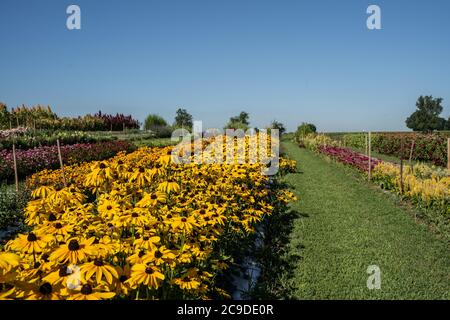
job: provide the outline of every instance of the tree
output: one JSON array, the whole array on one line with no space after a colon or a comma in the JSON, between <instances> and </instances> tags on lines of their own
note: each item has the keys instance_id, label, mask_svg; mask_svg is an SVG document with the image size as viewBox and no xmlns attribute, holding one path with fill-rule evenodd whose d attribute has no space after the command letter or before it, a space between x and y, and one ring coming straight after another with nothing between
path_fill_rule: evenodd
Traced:
<instances>
[{"instance_id":1,"label":"tree","mask_svg":"<svg viewBox=\"0 0 450 320\"><path fill-rule=\"evenodd\" d=\"M316 133L317 129L315 125L313 124L303 122L300 126L298 126L296 133L296 137L298 138L302 138L306 136L307 134Z\"/></svg>"},{"instance_id":2,"label":"tree","mask_svg":"<svg viewBox=\"0 0 450 320\"><path fill-rule=\"evenodd\" d=\"M147 116L144 123L144 129L147 130L152 130L157 127L163 127L167 126L167 122L160 116L155 114L151 114Z\"/></svg>"},{"instance_id":3,"label":"tree","mask_svg":"<svg viewBox=\"0 0 450 320\"><path fill-rule=\"evenodd\" d=\"M282 135L286 130L284 126L281 122L274 120L273 120L270 127L272 129L277 129L279 130L279 134Z\"/></svg>"},{"instance_id":4,"label":"tree","mask_svg":"<svg viewBox=\"0 0 450 320\"><path fill-rule=\"evenodd\" d=\"M6 104L0 102L0 128L10 129L9 128L10 114L7 108Z\"/></svg>"},{"instance_id":5,"label":"tree","mask_svg":"<svg viewBox=\"0 0 450 320\"><path fill-rule=\"evenodd\" d=\"M249 129L249 114L246 112L242 111L239 115L235 117L231 117L228 123L226 124L225 129L236 129L234 130L240 129L244 130L244 131Z\"/></svg>"},{"instance_id":6,"label":"tree","mask_svg":"<svg viewBox=\"0 0 450 320\"><path fill-rule=\"evenodd\" d=\"M190 130L193 126L193 119L192 115L188 113L186 109L179 108L176 112L175 122L174 123L174 127L182 128Z\"/></svg>"},{"instance_id":7,"label":"tree","mask_svg":"<svg viewBox=\"0 0 450 320\"><path fill-rule=\"evenodd\" d=\"M430 132L436 130L443 130L445 127L445 119L439 117L439 116L443 110L443 108L441 104L443 100L442 98L434 98L431 96L420 96L416 103L416 108L418 109L407 118L406 123L407 127L415 131Z\"/></svg>"},{"instance_id":8,"label":"tree","mask_svg":"<svg viewBox=\"0 0 450 320\"><path fill-rule=\"evenodd\" d=\"M238 116L230 118L230 122L239 123L239 122L245 125L249 126L249 114L247 112L243 111L238 115Z\"/></svg>"}]
</instances>

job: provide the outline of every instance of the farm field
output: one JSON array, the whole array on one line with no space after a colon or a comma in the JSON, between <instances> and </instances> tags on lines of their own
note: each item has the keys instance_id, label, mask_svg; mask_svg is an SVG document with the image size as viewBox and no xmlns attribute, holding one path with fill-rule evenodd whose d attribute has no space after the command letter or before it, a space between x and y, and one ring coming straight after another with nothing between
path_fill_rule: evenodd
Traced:
<instances>
[{"instance_id":1,"label":"farm field","mask_svg":"<svg viewBox=\"0 0 450 320\"><path fill-rule=\"evenodd\" d=\"M293 280L294 288L291 296L296 299L449 299L448 278L450 271L449 243L431 233L426 225L416 222L411 208L402 207L394 197L381 191L366 181L353 169L325 159L306 149L301 149L289 140L284 143L286 153L298 163L298 173L288 174L286 180L293 188L299 200L291 206L301 215L294 223L294 229L291 235L290 254L301 256ZM367 277L366 268L370 265L379 265L382 275L381 290L367 290L366 283Z\"/></svg>"}]
</instances>

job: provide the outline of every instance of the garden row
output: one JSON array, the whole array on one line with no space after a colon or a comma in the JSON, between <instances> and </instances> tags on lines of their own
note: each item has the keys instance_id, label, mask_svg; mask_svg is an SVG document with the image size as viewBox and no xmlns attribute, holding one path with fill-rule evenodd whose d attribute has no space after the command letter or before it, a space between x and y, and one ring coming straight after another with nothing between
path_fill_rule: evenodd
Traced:
<instances>
[{"instance_id":1,"label":"garden row","mask_svg":"<svg viewBox=\"0 0 450 320\"><path fill-rule=\"evenodd\" d=\"M69 165L89 161L105 159L112 157L121 151L132 151L135 147L131 142L116 140L118 141L110 141L91 143L79 143L71 145L63 145L60 147L63 163ZM51 146L44 146L26 150L16 150L16 161L19 178L23 178L31 174L44 169L54 169L60 166L58 155L58 150L56 145ZM0 150L0 182L13 182L14 176L14 160L13 151L9 149Z\"/></svg>"},{"instance_id":2,"label":"garden row","mask_svg":"<svg viewBox=\"0 0 450 320\"><path fill-rule=\"evenodd\" d=\"M409 159L433 163L434 165L443 166L447 166L447 139L450 138L450 133L445 132L431 133L428 134L412 132L408 133L402 132L396 133L373 133L371 141L372 150L381 154L390 155L400 158ZM367 139L367 133L353 133L337 134L329 133L328 136L337 141L339 141L345 146L362 150L366 149Z\"/></svg>"},{"instance_id":3,"label":"garden row","mask_svg":"<svg viewBox=\"0 0 450 320\"><path fill-rule=\"evenodd\" d=\"M89 134L85 132L77 131L59 131L55 132L45 131L35 131L28 128L22 127L8 130L0 130L0 150L7 149L12 149L13 143L17 149L26 150L38 147L56 145L58 139L62 145L67 145L81 143L89 143L114 140L117 138L111 135L107 136Z\"/></svg>"},{"instance_id":4,"label":"garden row","mask_svg":"<svg viewBox=\"0 0 450 320\"><path fill-rule=\"evenodd\" d=\"M294 198L293 194L274 182L274 178L262 174L263 165L257 164L175 164L172 160L170 147L160 148L143 148L128 154L122 153L108 160L77 165L65 168L67 187L63 187L62 170L47 171L36 174L27 181L34 200L29 202L25 211L26 221L32 230L8 242L0 256L1 298L20 299L106 299L115 298L138 299L201 299L230 297L228 282L231 273L225 270L232 268L260 222L277 213L274 208L283 208ZM280 161L281 172L296 167L291 161Z\"/></svg>"},{"instance_id":5,"label":"garden row","mask_svg":"<svg viewBox=\"0 0 450 320\"><path fill-rule=\"evenodd\" d=\"M446 233L449 231L450 213L450 170L429 166L424 164L406 165L401 167L398 165L371 158L371 179L384 189L392 191L420 207L425 214ZM358 153L348 148L340 147L336 141L327 136L323 135L309 134L302 141L302 146L329 157L338 161L356 168L361 171L367 172L369 168L369 157Z\"/></svg>"},{"instance_id":6,"label":"garden row","mask_svg":"<svg viewBox=\"0 0 450 320\"><path fill-rule=\"evenodd\" d=\"M59 117L52 111L50 107L36 106L30 107L22 106L8 110L5 104L0 103L0 129L7 129L13 127L18 127L22 126L40 130L54 130L83 131L122 131L126 129L140 129L140 124L138 120L133 119L131 115L116 114L116 115L105 114L100 111L93 115L88 115L77 117Z\"/></svg>"}]
</instances>

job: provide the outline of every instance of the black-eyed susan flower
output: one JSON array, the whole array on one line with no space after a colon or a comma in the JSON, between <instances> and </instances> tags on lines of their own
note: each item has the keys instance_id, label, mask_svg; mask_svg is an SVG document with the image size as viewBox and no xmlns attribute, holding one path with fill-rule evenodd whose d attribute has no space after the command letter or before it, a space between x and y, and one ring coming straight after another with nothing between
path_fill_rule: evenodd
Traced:
<instances>
[{"instance_id":1,"label":"black-eyed susan flower","mask_svg":"<svg viewBox=\"0 0 450 320\"><path fill-rule=\"evenodd\" d=\"M113 298L116 294L115 292L108 292L106 287L101 285L97 286L93 286L87 283L82 285L81 285L79 289L70 291L70 295L68 296L68 300L96 300L109 299Z\"/></svg>"},{"instance_id":2,"label":"black-eyed susan flower","mask_svg":"<svg viewBox=\"0 0 450 320\"><path fill-rule=\"evenodd\" d=\"M96 283L101 283L102 279L104 278L107 284L112 285L114 279L117 279L119 276L115 268L107 263L105 263L103 259L97 258L90 262L86 263L81 266L81 273L83 277L84 275L84 280L89 281L94 274L95 276Z\"/></svg>"},{"instance_id":3,"label":"black-eyed susan flower","mask_svg":"<svg viewBox=\"0 0 450 320\"><path fill-rule=\"evenodd\" d=\"M146 264L137 264L131 267L131 277L126 281L136 288L138 285L145 285L151 288L157 289L165 278L164 274L162 274L160 269L155 266L150 265Z\"/></svg>"},{"instance_id":4,"label":"black-eyed susan flower","mask_svg":"<svg viewBox=\"0 0 450 320\"><path fill-rule=\"evenodd\" d=\"M50 235L45 234L41 233L31 232L27 234L20 234L10 245L11 249L20 252L27 254L34 254L42 252L46 248L48 244L54 238Z\"/></svg>"},{"instance_id":5,"label":"black-eyed susan flower","mask_svg":"<svg viewBox=\"0 0 450 320\"><path fill-rule=\"evenodd\" d=\"M57 261L60 263L68 263L77 264L84 261L88 256L93 254L93 250L92 245L95 240L94 236L88 239L84 239L72 238L68 242L63 244L56 249L50 256L50 261Z\"/></svg>"}]
</instances>

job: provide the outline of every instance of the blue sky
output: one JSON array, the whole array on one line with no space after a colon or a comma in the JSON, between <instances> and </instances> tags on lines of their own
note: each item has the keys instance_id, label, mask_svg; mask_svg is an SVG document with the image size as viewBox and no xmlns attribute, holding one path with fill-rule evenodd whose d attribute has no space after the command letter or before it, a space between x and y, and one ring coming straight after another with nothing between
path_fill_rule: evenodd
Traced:
<instances>
[{"instance_id":1,"label":"blue sky","mask_svg":"<svg viewBox=\"0 0 450 320\"><path fill-rule=\"evenodd\" d=\"M76 0L0 0L0 100L12 107L19 105L50 104L59 115L80 115L98 111L131 113L142 121L148 113L157 113L172 122L176 108L184 107L208 127L222 127L229 117L243 110L249 112L252 126L263 127L275 118L292 130L302 121L314 122L320 130L331 131L376 130L405 130L405 118L413 112L418 95L430 94L444 98L444 117L450 116L450 0L418 1L395 0L385 1L338 1L188 0L130 1ZM74 3L81 7L82 30L70 31L66 29L66 7ZM382 12L382 30L369 31L366 26L366 9L371 4L380 5Z\"/></svg>"}]
</instances>

